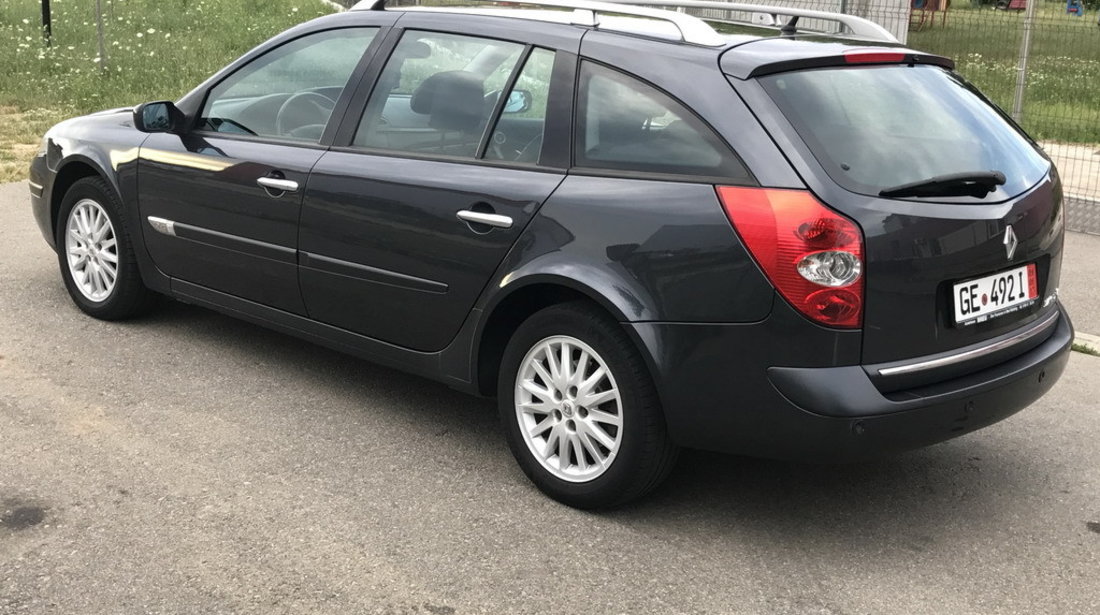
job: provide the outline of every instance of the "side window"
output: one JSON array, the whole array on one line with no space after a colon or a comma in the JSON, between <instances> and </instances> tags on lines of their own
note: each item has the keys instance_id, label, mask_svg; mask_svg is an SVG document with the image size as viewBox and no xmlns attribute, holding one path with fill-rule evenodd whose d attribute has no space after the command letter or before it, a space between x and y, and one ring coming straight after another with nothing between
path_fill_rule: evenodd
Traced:
<instances>
[{"instance_id":1,"label":"side window","mask_svg":"<svg viewBox=\"0 0 1100 615\"><path fill-rule=\"evenodd\" d=\"M200 121L200 129L217 132L255 135L313 142L319 141L333 109L352 72L376 34L378 28L353 28L326 31L308 35L285 44L254 60L212 88L205 103Z\"/></svg>"},{"instance_id":2,"label":"side window","mask_svg":"<svg viewBox=\"0 0 1100 615\"><path fill-rule=\"evenodd\" d=\"M679 103L652 87L634 78L590 62L582 62L580 77L580 100L577 125L575 164L583 167L670 174L745 177L747 173L725 144L701 121Z\"/></svg>"},{"instance_id":3,"label":"side window","mask_svg":"<svg viewBox=\"0 0 1100 615\"><path fill-rule=\"evenodd\" d=\"M537 164L542 145L551 78L555 57L554 52L539 48L532 51L505 102L485 153L484 159Z\"/></svg>"},{"instance_id":4,"label":"side window","mask_svg":"<svg viewBox=\"0 0 1100 615\"><path fill-rule=\"evenodd\" d=\"M451 34L409 31L401 39L380 76L361 119L353 144L362 147L441 155L471 157L475 156L498 97L517 64L524 47L516 43Z\"/></svg>"}]
</instances>

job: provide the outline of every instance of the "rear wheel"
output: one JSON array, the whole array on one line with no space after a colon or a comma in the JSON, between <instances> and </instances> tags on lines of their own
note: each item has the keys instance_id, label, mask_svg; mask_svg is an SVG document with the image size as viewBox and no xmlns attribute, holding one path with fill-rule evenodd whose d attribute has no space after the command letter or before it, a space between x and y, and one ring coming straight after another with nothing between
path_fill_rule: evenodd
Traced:
<instances>
[{"instance_id":1,"label":"rear wheel","mask_svg":"<svg viewBox=\"0 0 1100 615\"><path fill-rule=\"evenodd\" d=\"M98 177L86 177L75 182L65 195L59 212L56 233L56 247L63 280L72 299L81 310L94 317L107 320L125 319L146 312L154 303L156 295L145 287L140 277L129 234L121 216L121 207L109 185Z\"/></svg>"},{"instance_id":2,"label":"rear wheel","mask_svg":"<svg viewBox=\"0 0 1100 615\"><path fill-rule=\"evenodd\" d=\"M533 315L519 327L504 353L499 382L500 413L512 452L527 476L547 495L568 505L580 508L612 507L644 495L659 484L671 469L677 450L667 436L659 400L645 364L617 322L584 303L572 303L548 308Z\"/></svg>"}]
</instances>

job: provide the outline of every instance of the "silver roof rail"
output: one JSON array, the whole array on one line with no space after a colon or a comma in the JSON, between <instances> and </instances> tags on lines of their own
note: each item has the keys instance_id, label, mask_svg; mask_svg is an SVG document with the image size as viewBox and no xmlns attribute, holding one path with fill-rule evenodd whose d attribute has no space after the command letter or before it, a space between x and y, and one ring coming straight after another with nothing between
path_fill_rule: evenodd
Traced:
<instances>
[{"instance_id":1,"label":"silver roof rail","mask_svg":"<svg viewBox=\"0 0 1100 615\"><path fill-rule=\"evenodd\" d=\"M780 26L780 15L793 18L780 29L794 32L794 23L801 17L837 22L846 27L853 37L885 43L898 43L897 39L886 29L871 21L856 16L829 12L776 6L730 3L711 0L618 0L604 1L582 0L470 0L470 3L501 3L573 9L572 24L598 28L600 13L641 17L669 22L677 28L684 42L707 46L724 46L728 41L701 18L680 12L649 7L667 7L721 10L754 14L763 17L747 22L727 21L757 27ZM385 10L386 0L361 0L349 10ZM447 10L447 6L432 7L424 6L419 8Z\"/></svg>"},{"instance_id":2,"label":"silver roof rail","mask_svg":"<svg viewBox=\"0 0 1100 615\"><path fill-rule=\"evenodd\" d=\"M880 25L865 18L841 13L779 6L736 3L707 0L608 0L609 2L641 6L657 6L720 10L749 13L771 19L749 22L744 25L761 26L782 26L780 16L823 20L840 23L849 30L850 36L871 41L897 44L898 40L892 33ZM789 22L780 29L794 31L794 24Z\"/></svg>"}]
</instances>

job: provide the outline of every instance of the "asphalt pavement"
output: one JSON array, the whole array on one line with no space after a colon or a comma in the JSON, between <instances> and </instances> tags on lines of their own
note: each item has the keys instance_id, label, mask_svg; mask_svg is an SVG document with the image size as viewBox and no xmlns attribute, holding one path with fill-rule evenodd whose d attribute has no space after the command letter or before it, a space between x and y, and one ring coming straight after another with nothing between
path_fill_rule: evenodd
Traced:
<instances>
[{"instance_id":1,"label":"asphalt pavement","mask_svg":"<svg viewBox=\"0 0 1100 615\"><path fill-rule=\"evenodd\" d=\"M1009 420L950 442L882 461L846 466L805 465L687 452L666 484L648 499L626 509L595 514L563 508L532 489L510 458L491 403L201 309L168 301L151 317L128 323L105 323L85 317L73 307L60 282L55 258L33 226L25 182L0 186L0 587L0 614L257 613L453 614L490 613L1003 614L1095 614L1100 610L1100 358L1074 352L1063 378L1048 396ZM1095 277L1089 273L1100 238L1070 236L1061 290L1077 321L1098 333Z\"/></svg>"},{"instance_id":2,"label":"asphalt pavement","mask_svg":"<svg viewBox=\"0 0 1100 615\"><path fill-rule=\"evenodd\" d=\"M1066 234L1065 250L1059 292L1059 296L1069 312L1077 332L1095 337L1100 335L1100 236L1071 232Z\"/></svg>"}]
</instances>

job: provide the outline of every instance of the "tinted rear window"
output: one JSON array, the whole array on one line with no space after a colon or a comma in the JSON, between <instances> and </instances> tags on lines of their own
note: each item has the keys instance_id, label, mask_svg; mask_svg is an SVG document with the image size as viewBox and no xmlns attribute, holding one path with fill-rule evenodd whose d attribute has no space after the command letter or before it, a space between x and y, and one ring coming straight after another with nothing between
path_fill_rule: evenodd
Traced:
<instances>
[{"instance_id":1,"label":"tinted rear window","mask_svg":"<svg viewBox=\"0 0 1100 615\"><path fill-rule=\"evenodd\" d=\"M1048 171L1048 163L1023 135L957 75L936 66L896 66L823 69L773 75L761 79L765 88L833 180L850 191L876 196L881 190L942 175L979 171L1001 171L1008 182L988 198L1008 198L1023 192L1041 180Z\"/></svg>"}]
</instances>

